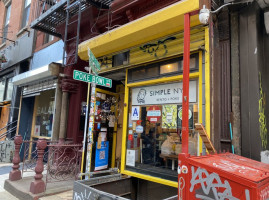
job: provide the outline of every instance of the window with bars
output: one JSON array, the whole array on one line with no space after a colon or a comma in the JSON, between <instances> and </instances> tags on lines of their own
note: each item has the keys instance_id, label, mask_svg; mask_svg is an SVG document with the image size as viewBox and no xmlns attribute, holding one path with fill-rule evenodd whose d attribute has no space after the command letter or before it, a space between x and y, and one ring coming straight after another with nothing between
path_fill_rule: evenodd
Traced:
<instances>
[{"instance_id":1,"label":"window with bars","mask_svg":"<svg viewBox=\"0 0 269 200\"><path fill-rule=\"evenodd\" d=\"M22 21L21 28L24 28L27 24L29 19L30 9L31 4L31 0L25 0L23 12L23 16Z\"/></svg>"},{"instance_id":2,"label":"window with bars","mask_svg":"<svg viewBox=\"0 0 269 200\"><path fill-rule=\"evenodd\" d=\"M11 4L7 6L6 9L6 16L5 20L4 25L2 36L3 37L2 39L2 43L4 43L6 41L8 30L10 18L11 8Z\"/></svg>"}]
</instances>

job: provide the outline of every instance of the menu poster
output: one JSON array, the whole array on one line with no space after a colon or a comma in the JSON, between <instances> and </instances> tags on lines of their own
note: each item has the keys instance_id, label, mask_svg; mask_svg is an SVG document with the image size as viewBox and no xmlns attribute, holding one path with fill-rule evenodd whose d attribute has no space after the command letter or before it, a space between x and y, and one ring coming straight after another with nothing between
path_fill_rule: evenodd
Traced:
<instances>
[{"instance_id":1,"label":"menu poster","mask_svg":"<svg viewBox=\"0 0 269 200\"><path fill-rule=\"evenodd\" d=\"M177 128L177 105L163 105L162 110L162 128L175 129Z\"/></svg>"},{"instance_id":2,"label":"menu poster","mask_svg":"<svg viewBox=\"0 0 269 200\"><path fill-rule=\"evenodd\" d=\"M178 105L178 113L177 115L178 119L177 117L178 128L180 128L181 130L182 126L182 105ZM193 107L191 104L189 107L189 117L188 115L189 121L189 128L192 129L194 128L193 117Z\"/></svg>"}]
</instances>

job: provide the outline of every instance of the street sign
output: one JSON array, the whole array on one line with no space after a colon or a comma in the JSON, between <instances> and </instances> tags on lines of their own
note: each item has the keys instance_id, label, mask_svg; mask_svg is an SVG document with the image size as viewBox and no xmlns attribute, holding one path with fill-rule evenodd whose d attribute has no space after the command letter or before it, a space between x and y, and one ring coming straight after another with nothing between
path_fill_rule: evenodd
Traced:
<instances>
[{"instance_id":1,"label":"street sign","mask_svg":"<svg viewBox=\"0 0 269 200\"><path fill-rule=\"evenodd\" d=\"M79 80L79 81L95 83L98 85L111 88L112 86L112 80L110 79L99 76L94 75L87 73L76 70L74 70L73 75L73 79L75 80Z\"/></svg>"},{"instance_id":2,"label":"street sign","mask_svg":"<svg viewBox=\"0 0 269 200\"><path fill-rule=\"evenodd\" d=\"M97 74L98 74L98 71L100 71L100 64L93 54L91 50L88 48L89 64L90 68L91 67L93 72Z\"/></svg>"}]
</instances>

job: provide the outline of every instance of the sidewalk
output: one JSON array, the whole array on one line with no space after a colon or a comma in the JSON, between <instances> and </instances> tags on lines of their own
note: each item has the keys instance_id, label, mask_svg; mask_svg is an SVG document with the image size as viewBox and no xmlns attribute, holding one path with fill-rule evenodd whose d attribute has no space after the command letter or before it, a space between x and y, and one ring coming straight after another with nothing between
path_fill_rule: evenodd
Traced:
<instances>
[{"instance_id":1,"label":"sidewalk","mask_svg":"<svg viewBox=\"0 0 269 200\"><path fill-rule=\"evenodd\" d=\"M15 197L8 192L4 189L4 184L5 180L9 178L9 173L12 168L10 167L12 167L12 163L0 163L0 194L1 200L17 200L19 199Z\"/></svg>"},{"instance_id":2,"label":"sidewalk","mask_svg":"<svg viewBox=\"0 0 269 200\"><path fill-rule=\"evenodd\" d=\"M12 189L10 193L4 189L4 186L5 182L9 177L9 173L12 169L12 163L0 163L0 199L3 200L20 200L14 196L12 196L18 194L18 190L23 187L25 191L29 191L28 187L31 187L29 183L33 180L34 180L33 176L35 175L35 172L27 172L23 174L23 180L18 181L20 184L16 186L16 181L12 182L13 186L15 184L14 193ZM53 183L47 187L49 191L53 189L54 193L45 192L45 195L51 195L49 196L45 196L38 199L43 200L72 200L73 194L73 190L68 190L68 188L72 188L72 182L67 181L69 182L64 183L66 186L67 191L61 193L55 194L56 193L60 191L54 188L58 188L58 184ZM20 198L21 199L29 200L27 196L26 198ZM24 195L19 195L19 197L21 197ZM63 185L63 181L62 183L62 184L59 185ZM20 166L22 166L21 163ZM20 182L24 181L23 182L23 183Z\"/></svg>"}]
</instances>

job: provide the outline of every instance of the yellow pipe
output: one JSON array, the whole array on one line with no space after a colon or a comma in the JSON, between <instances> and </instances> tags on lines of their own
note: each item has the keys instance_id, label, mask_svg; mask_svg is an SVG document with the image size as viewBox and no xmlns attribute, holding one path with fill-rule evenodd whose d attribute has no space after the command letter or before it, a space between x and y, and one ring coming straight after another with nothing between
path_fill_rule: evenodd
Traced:
<instances>
[{"instance_id":1,"label":"yellow pipe","mask_svg":"<svg viewBox=\"0 0 269 200\"><path fill-rule=\"evenodd\" d=\"M82 159L81 164L81 173L83 173L84 168L84 164L85 150L86 144L86 140L85 138L84 141L85 145L83 145ZM86 101L87 105L86 104L87 108L89 106L89 102L90 90L90 83L88 83L87 96L87 103ZM86 138L87 138L87 132L86 134ZM82 181L82 176L81 179ZM86 114L88 114L87 112ZM86 121L85 123L87 123Z\"/></svg>"},{"instance_id":2,"label":"yellow pipe","mask_svg":"<svg viewBox=\"0 0 269 200\"><path fill-rule=\"evenodd\" d=\"M151 176L138 173L129 171L127 170L125 170L120 173L125 174L127 175L136 177L142 179L158 183L165 185L171 186L172 187L176 187L177 189L178 185L178 182L171 181L164 179L159 178Z\"/></svg>"}]
</instances>

